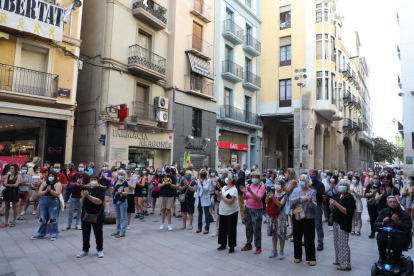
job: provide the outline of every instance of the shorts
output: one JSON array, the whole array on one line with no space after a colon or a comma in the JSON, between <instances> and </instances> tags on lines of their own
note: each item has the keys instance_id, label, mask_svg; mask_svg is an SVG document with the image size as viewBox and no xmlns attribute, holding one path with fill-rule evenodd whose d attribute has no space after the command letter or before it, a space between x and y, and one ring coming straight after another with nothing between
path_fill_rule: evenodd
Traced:
<instances>
[{"instance_id":1,"label":"shorts","mask_svg":"<svg viewBox=\"0 0 414 276\"><path fill-rule=\"evenodd\" d=\"M171 209L173 204L173 197L160 197L161 203L160 202L160 207L161 211L163 209Z\"/></svg>"},{"instance_id":2,"label":"shorts","mask_svg":"<svg viewBox=\"0 0 414 276\"><path fill-rule=\"evenodd\" d=\"M152 197L155 198L159 198L159 193L161 192L157 191L152 191Z\"/></svg>"},{"instance_id":3,"label":"shorts","mask_svg":"<svg viewBox=\"0 0 414 276\"><path fill-rule=\"evenodd\" d=\"M27 191L24 196L21 196L20 192L21 193L20 191L19 193L19 199L21 199L25 201L29 199L29 191Z\"/></svg>"},{"instance_id":4,"label":"shorts","mask_svg":"<svg viewBox=\"0 0 414 276\"><path fill-rule=\"evenodd\" d=\"M194 207L195 199L196 198L191 198L193 199L187 199L185 200L187 201L179 203L181 204L181 212L183 213L194 214L195 206Z\"/></svg>"},{"instance_id":5,"label":"shorts","mask_svg":"<svg viewBox=\"0 0 414 276\"><path fill-rule=\"evenodd\" d=\"M146 186L143 188L139 187L135 189L135 197L141 197L143 198L147 197L148 193L148 186Z\"/></svg>"},{"instance_id":6,"label":"shorts","mask_svg":"<svg viewBox=\"0 0 414 276\"><path fill-rule=\"evenodd\" d=\"M135 199L134 194L128 194L127 197L127 213L135 213L135 201L134 201Z\"/></svg>"},{"instance_id":7,"label":"shorts","mask_svg":"<svg viewBox=\"0 0 414 276\"><path fill-rule=\"evenodd\" d=\"M110 192L109 188L105 190L105 197L110 197Z\"/></svg>"}]
</instances>

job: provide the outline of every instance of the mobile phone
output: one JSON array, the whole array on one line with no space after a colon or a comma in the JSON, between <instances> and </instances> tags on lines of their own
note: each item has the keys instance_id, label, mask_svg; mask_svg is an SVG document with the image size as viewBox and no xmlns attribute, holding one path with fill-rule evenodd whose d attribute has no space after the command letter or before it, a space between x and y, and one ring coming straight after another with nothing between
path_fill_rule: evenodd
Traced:
<instances>
[{"instance_id":1,"label":"mobile phone","mask_svg":"<svg viewBox=\"0 0 414 276\"><path fill-rule=\"evenodd\" d=\"M269 192L275 193L275 187L273 186L268 186L267 188L266 186L267 193L271 193Z\"/></svg>"},{"instance_id":2,"label":"mobile phone","mask_svg":"<svg viewBox=\"0 0 414 276\"><path fill-rule=\"evenodd\" d=\"M227 194L226 197L228 199L232 199L232 196L229 194Z\"/></svg>"}]
</instances>

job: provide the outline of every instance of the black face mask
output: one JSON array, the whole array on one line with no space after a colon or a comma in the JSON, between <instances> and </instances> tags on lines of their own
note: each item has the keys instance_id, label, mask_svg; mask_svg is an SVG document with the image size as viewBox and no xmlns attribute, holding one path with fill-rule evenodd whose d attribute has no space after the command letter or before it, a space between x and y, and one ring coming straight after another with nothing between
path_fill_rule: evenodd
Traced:
<instances>
[{"instance_id":1,"label":"black face mask","mask_svg":"<svg viewBox=\"0 0 414 276\"><path fill-rule=\"evenodd\" d=\"M201 179L202 178L206 178L207 174L200 174Z\"/></svg>"},{"instance_id":2,"label":"black face mask","mask_svg":"<svg viewBox=\"0 0 414 276\"><path fill-rule=\"evenodd\" d=\"M390 210L394 212L398 212L398 209L400 209L400 206L399 206L395 208L391 208L390 206Z\"/></svg>"},{"instance_id":3,"label":"black face mask","mask_svg":"<svg viewBox=\"0 0 414 276\"><path fill-rule=\"evenodd\" d=\"M186 174L184 172L180 172L180 175L183 176Z\"/></svg>"}]
</instances>

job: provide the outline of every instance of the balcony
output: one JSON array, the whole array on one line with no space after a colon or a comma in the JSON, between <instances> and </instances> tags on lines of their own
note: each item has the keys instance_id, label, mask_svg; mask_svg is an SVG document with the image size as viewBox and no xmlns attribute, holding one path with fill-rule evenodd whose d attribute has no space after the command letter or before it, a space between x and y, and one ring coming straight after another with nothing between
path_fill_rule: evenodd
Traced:
<instances>
[{"instance_id":1,"label":"balcony","mask_svg":"<svg viewBox=\"0 0 414 276\"><path fill-rule=\"evenodd\" d=\"M330 121L337 121L342 120L342 116L339 115L335 104L333 104L331 99L328 99L324 100L317 100L315 103L315 112L319 114L321 116Z\"/></svg>"},{"instance_id":2,"label":"balcony","mask_svg":"<svg viewBox=\"0 0 414 276\"><path fill-rule=\"evenodd\" d=\"M0 63L0 90L13 92L31 95L36 96L53 98L57 98L58 92L57 94L59 83L59 75L52 74L33 70Z\"/></svg>"},{"instance_id":3,"label":"balcony","mask_svg":"<svg viewBox=\"0 0 414 276\"><path fill-rule=\"evenodd\" d=\"M165 79L166 69L166 59L161 57L145 48L138 45L133 45L129 47L128 69L155 79L158 80Z\"/></svg>"},{"instance_id":4,"label":"balcony","mask_svg":"<svg viewBox=\"0 0 414 276\"><path fill-rule=\"evenodd\" d=\"M211 11L211 7L207 5L204 1L200 0L193 0L194 3L193 8L190 13L194 15L205 22L205 23L209 23L211 22L210 15Z\"/></svg>"},{"instance_id":5,"label":"balcony","mask_svg":"<svg viewBox=\"0 0 414 276\"><path fill-rule=\"evenodd\" d=\"M167 9L161 6L152 0L138 0L133 4L132 13L134 17L150 26L151 27L157 30L161 30L166 29L167 25L167 20L166 16L167 12Z\"/></svg>"},{"instance_id":6,"label":"balcony","mask_svg":"<svg viewBox=\"0 0 414 276\"><path fill-rule=\"evenodd\" d=\"M259 91L261 87L261 78L251 72L248 71L244 73L244 80L242 84L243 87L252 91Z\"/></svg>"},{"instance_id":7,"label":"balcony","mask_svg":"<svg viewBox=\"0 0 414 276\"><path fill-rule=\"evenodd\" d=\"M245 35L244 38L244 43L243 50L247 53L254 57L256 57L260 55L261 53L261 43L252 36L250 35Z\"/></svg>"},{"instance_id":8,"label":"balcony","mask_svg":"<svg viewBox=\"0 0 414 276\"><path fill-rule=\"evenodd\" d=\"M357 133L359 134L358 135L359 143L363 144L368 147L371 148L375 147L374 146L374 143L366 131L361 131Z\"/></svg>"},{"instance_id":9,"label":"balcony","mask_svg":"<svg viewBox=\"0 0 414 276\"><path fill-rule=\"evenodd\" d=\"M358 97L358 100L356 102L356 108L360 110L361 108L361 101Z\"/></svg>"},{"instance_id":10,"label":"balcony","mask_svg":"<svg viewBox=\"0 0 414 276\"><path fill-rule=\"evenodd\" d=\"M222 62L222 71L221 76L229 81L234 83L238 83L243 81L243 67L240 66L229 60L226 60Z\"/></svg>"},{"instance_id":11,"label":"balcony","mask_svg":"<svg viewBox=\"0 0 414 276\"><path fill-rule=\"evenodd\" d=\"M289 19L288 21L282 22L280 24L280 30L288 29L291 28L291 23Z\"/></svg>"},{"instance_id":12,"label":"balcony","mask_svg":"<svg viewBox=\"0 0 414 276\"><path fill-rule=\"evenodd\" d=\"M351 71L350 63L346 63L348 64L344 64L342 70L341 70L344 77L347 78L348 81L351 81L355 83L357 82L357 79L354 71L352 69Z\"/></svg>"},{"instance_id":13,"label":"balcony","mask_svg":"<svg viewBox=\"0 0 414 276\"><path fill-rule=\"evenodd\" d=\"M229 19L223 21L223 34L222 32L223 37L230 41L231 42L236 45L242 44L243 42L244 30L239 26Z\"/></svg>"},{"instance_id":14,"label":"balcony","mask_svg":"<svg viewBox=\"0 0 414 276\"><path fill-rule=\"evenodd\" d=\"M205 41L199 37L191 33L188 37L188 51L199 57L207 60L211 60L213 57L213 52L214 50L213 45Z\"/></svg>"},{"instance_id":15,"label":"balcony","mask_svg":"<svg viewBox=\"0 0 414 276\"><path fill-rule=\"evenodd\" d=\"M241 126L245 126L247 127L260 129L262 127L258 126L259 121L259 117L257 114L238 108L228 105L223 105L221 106L220 107L220 120L225 121L230 124Z\"/></svg>"},{"instance_id":16,"label":"balcony","mask_svg":"<svg viewBox=\"0 0 414 276\"><path fill-rule=\"evenodd\" d=\"M185 90L189 93L208 98L212 99L214 96L214 83L205 78L191 74L186 76L185 77Z\"/></svg>"}]
</instances>

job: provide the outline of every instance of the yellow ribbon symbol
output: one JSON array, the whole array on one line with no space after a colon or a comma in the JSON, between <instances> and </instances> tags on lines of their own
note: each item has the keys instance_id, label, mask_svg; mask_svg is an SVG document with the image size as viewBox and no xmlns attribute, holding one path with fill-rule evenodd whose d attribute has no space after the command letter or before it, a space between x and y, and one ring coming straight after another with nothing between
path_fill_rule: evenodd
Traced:
<instances>
[{"instance_id":1,"label":"yellow ribbon symbol","mask_svg":"<svg viewBox=\"0 0 414 276\"><path fill-rule=\"evenodd\" d=\"M5 13L2 13L0 16L0 24L8 25L7 24L7 20L6 22L7 16Z\"/></svg>"},{"instance_id":2,"label":"yellow ribbon symbol","mask_svg":"<svg viewBox=\"0 0 414 276\"><path fill-rule=\"evenodd\" d=\"M53 38L55 38L54 31L55 33L55 29L52 27L51 26L50 31L49 37L53 36Z\"/></svg>"},{"instance_id":3,"label":"yellow ribbon symbol","mask_svg":"<svg viewBox=\"0 0 414 276\"><path fill-rule=\"evenodd\" d=\"M24 30L24 26L23 25L24 21L21 17L18 22L19 22L19 24L17 28L20 28L20 26L22 30Z\"/></svg>"},{"instance_id":4,"label":"yellow ribbon symbol","mask_svg":"<svg viewBox=\"0 0 414 276\"><path fill-rule=\"evenodd\" d=\"M37 22L37 24L35 24L35 28L34 33L38 33L40 36L40 31L39 30L40 26Z\"/></svg>"}]
</instances>

